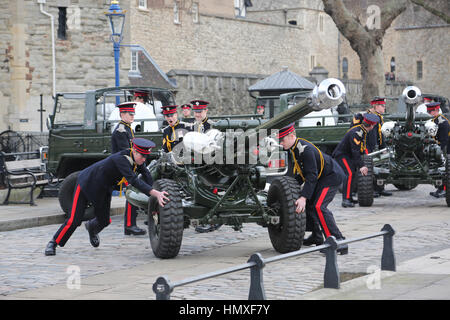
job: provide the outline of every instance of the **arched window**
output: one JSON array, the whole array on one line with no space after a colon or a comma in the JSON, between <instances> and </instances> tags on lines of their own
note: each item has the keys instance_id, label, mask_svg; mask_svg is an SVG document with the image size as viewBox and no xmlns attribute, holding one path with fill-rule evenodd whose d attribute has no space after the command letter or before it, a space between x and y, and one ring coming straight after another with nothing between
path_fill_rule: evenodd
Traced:
<instances>
[{"instance_id":1,"label":"arched window","mask_svg":"<svg viewBox=\"0 0 450 320\"><path fill-rule=\"evenodd\" d=\"M348 78L348 59L345 57L344 57L342 62L342 66L343 78Z\"/></svg>"},{"instance_id":2,"label":"arched window","mask_svg":"<svg viewBox=\"0 0 450 320\"><path fill-rule=\"evenodd\" d=\"M390 63L390 72L395 72L395 57L392 57Z\"/></svg>"}]
</instances>

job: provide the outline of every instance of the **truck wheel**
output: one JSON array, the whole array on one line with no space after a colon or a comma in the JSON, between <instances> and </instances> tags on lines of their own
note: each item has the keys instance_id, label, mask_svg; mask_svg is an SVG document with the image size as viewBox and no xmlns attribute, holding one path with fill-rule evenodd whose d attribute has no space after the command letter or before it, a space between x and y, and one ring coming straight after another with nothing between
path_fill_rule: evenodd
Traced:
<instances>
[{"instance_id":1,"label":"truck wheel","mask_svg":"<svg viewBox=\"0 0 450 320\"><path fill-rule=\"evenodd\" d=\"M373 161L371 157L366 155L362 156L364 166L368 167L368 173L365 177L357 170L358 188L357 192L358 196L358 201L359 205L364 207L368 207L372 206L374 197L374 184L373 165Z\"/></svg>"},{"instance_id":2,"label":"truck wheel","mask_svg":"<svg viewBox=\"0 0 450 320\"><path fill-rule=\"evenodd\" d=\"M306 213L297 214L295 210L295 202L300 196L301 189L299 183L292 177L284 176L276 179L272 182L268 191L267 200L267 205L279 213L280 220L279 224L275 225L270 224L268 227L269 236L272 244L275 250L280 253L285 253L298 250L301 248L306 228Z\"/></svg>"},{"instance_id":3,"label":"truck wheel","mask_svg":"<svg viewBox=\"0 0 450 320\"><path fill-rule=\"evenodd\" d=\"M166 203L164 207L160 207L156 198L152 196L150 197L148 211L148 226L150 242L153 252L156 257L164 259L173 258L178 255L182 241L184 226L184 220L181 193L178 184L171 179L160 179L153 184L153 188L159 191L167 191L170 201Z\"/></svg>"},{"instance_id":4,"label":"truck wheel","mask_svg":"<svg viewBox=\"0 0 450 320\"><path fill-rule=\"evenodd\" d=\"M447 206L450 207L450 155L448 154L447 154L445 167L445 171L444 184L446 192L445 193Z\"/></svg>"},{"instance_id":5,"label":"truck wheel","mask_svg":"<svg viewBox=\"0 0 450 320\"><path fill-rule=\"evenodd\" d=\"M72 173L65 178L58 191L58 198L60 205L62 209L65 213L65 219L69 218L71 212L74 194L76 183L78 177L79 171L77 171ZM88 204L88 207L86 208L84 216L82 220L86 221L94 218L94 208Z\"/></svg>"}]
</instances>

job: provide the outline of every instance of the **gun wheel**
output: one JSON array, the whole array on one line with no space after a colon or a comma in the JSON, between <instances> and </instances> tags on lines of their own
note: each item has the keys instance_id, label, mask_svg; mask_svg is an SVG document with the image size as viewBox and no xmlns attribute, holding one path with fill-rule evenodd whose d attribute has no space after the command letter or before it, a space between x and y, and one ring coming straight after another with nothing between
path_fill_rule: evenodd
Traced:
<instances>
[{"instance_id":1,"label":"gun wheel","mask_svg":"<svg viewBox=\"0 0 450 320\"><path fill-rule=\"evenodd\" d=\"M178 184L172 180L168 179L160 179L153 184L153 188L159 191L164 191L168 192L168 197L170 201L166 203L164 207L160 207L156 198L152 196L150 198L148 210L148 226L150 242L153 252L156 257L164 259L173 258L177 256L181 246L184 227L184 220L181 193Z\"/></svg>"},{"instance_id":2,"label":"gun wheel","mask_svg":"<svg viewBox=\"0 0 450 320\"><path fill-rule=\"evenodd\" d=\"M72 206L74 193L78 176L80 171L76 171L67 176L62 183L58 191L58 198L60 206L65 213L65 217L66 219L70 217ZM82 221L86 221L91 219L95 217L94 210L93 206L89 204L85 211Z\"/></svg>"},{"instance_id":3,"label":"gun wheel","mask_svg":"<svg viewBox=\"0 0 450 320\"><path fill-rule=\"evenodd\" d=\"M269 207L277 211L280 218L279 224L275 225L269 225L268 230L270 239L274 248L277 252L284 253L295 251L301 249L306 228L306 213L297 214L295 210L295 202L300 196L301 189L299 184L293 177L284 176L276 179L272 182L268 191L267 199L267 203Z\"/></svg>"},{"instance_id":4,"label":"gun wheel","mask_svg":"<svg viewBox=\"0 0 450 320\"><path fill-rule=\"evenodd\" d=\"M364 176L358 171L358 188L357 192L358 196L358 201L359 205L364 207L368 207L372 206L374 198L374 184L373 165L373 161L371 157L364 154L362 157L364 165L368 168L368 175Z\"/></svg>"}]
</instances>

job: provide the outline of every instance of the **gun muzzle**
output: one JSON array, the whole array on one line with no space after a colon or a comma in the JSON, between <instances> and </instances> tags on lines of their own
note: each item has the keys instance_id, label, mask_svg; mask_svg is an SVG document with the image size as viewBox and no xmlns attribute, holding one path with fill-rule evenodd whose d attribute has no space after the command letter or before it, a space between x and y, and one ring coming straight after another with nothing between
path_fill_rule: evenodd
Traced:
<instances>
[{"instance_id":1,"label":"gun muzzle","mask_svg":"<svg viewBox=\"0 0 450 320\"><path fill-rule=\"evenodd\" d=\"M408 104L415 104L419 102L421 97L421 93L420 89L414 86L409 86L405 88L402 93L402 99Z\"/></svg>"},{"instance_id":2,"label":"gun muzzle","mask_svg":"<svg viewBox=\"0 0 450 320\"><path fill-rule=\"evenodd\" d=\"M340 80L333 78L328 78L324 80L318 85L314 88L311 97L314 110L318 110L327 109L338 105L343 102L346 92L345 86L343 84Z\"/></svg>"}]
</instances>

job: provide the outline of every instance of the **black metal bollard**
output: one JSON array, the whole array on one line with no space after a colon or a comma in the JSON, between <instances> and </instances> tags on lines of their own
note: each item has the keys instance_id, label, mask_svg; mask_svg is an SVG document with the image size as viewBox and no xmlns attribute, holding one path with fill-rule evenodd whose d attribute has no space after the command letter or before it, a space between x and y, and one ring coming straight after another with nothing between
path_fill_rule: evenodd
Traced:
<instances>
[{"instance_id":1,"label":"black metal bollard","mask_svg":"<svg viewBox=\"0 0 450 320\"><path fill-rule=\"evenodd\" d=\"M170 300L170 295L173 290L173 288L170 283L170 282L166 276L159 276L153 285L152 289L156 295L156 300Z\"/></svg>"},{"instance_id":2,"label":"black metal bollard","mask_svg":"<svg viewBox=\"0 0 450 320\"><path fill-rule=\"evenodd\" d=\"M338 245L334 236L329 236L326 240L324 244L328 244L330 246L325 249L326 258L326 262L324 276L324 288L329 288L340 289L340 276L338 267L337 262L337 252L336 250Z\"/></svg>"},{"instance_id":3,"label":"black metal bollard","mask_svg":"<svg viewBox=\"0 0 450 320\"><path fill-rule=\"evenodd\" d=\"M383 235L383 249L381 261L381 270L396 271L396 267L394 251L393 246L393 237L395 233L395 231L389 224L385 224L381 230L382 231L387 231L387 233Z\"/></svg>"},{"instance_id":4,"label":"black metal bollard","mask_svg":"<svg viewBox=\"0 0 450 320\"><path fill-rule=\"evenodd\" d=\"M256 253L251 256L247 262L255 262L255 265L250 268L250 272L251 280L250 278L249 300L266 300L265 292L263 282L263 270L265 263L260 253Z\"/></svg>"}]
</instances>

